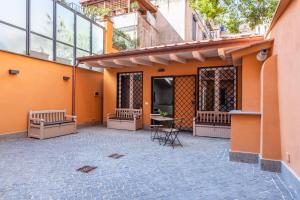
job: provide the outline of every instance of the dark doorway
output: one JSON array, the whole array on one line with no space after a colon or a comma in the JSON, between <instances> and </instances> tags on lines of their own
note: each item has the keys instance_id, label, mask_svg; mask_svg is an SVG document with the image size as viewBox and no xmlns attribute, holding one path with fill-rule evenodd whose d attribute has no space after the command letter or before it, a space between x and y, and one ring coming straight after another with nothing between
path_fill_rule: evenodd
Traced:
<instances>
[{"instance_id":1,"label":"dark doorway","mask_svg":"<svg viewBox=\"0 0 300 200\"><path fill-rule=\"evenodd\" d=\"M152 113L156 114L159 113L159 110L168 114L168 116L173 116L174 112L174 78L172 77L159 77L157 78L153 78L152 81Z\"/></svg>"},{"instance_id":2,"label":"dark doorway","mask_svg":"<svg viewBox=\"0 0 300 200\"><path fill-rule=\"evenodd\" d=\"M152 77L152 113L157 114L160 110L168 113L168 116L176 118L183 118L183 129L188 131L192 131L193 121L193 117L195 116L196 108L196 75L188 75L186 76L180 76L158 77Z\"/></svg>"}]
</instances>

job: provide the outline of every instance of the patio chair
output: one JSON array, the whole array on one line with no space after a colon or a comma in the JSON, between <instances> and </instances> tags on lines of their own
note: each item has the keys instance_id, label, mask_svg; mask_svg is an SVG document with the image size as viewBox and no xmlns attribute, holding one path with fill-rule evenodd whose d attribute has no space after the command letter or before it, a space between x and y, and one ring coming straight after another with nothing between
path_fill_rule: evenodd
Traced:
<instances>
[{"instance_id":1,"label":"patio chair","mask_svg":"<svg viewBox=\"0 0 300 200\"><path fill-rule=\"evenodd\" d=\"M176 141L180 146L184 147L183 146L181 142L178 137L178 136L182 129L182 123L184 119L182 118L177 118L173 120L169 128L164 128L160 131L166 135L163 137L161 137L160 141L159 139L160 145L163 140L164 144L165 146L168 142L174 149L175 144L176 146Z\"/></svg>"},{"instance_id":2,"label":"patio chair","mask_svg":"<svg viewBox=\"0 0 300 200\"><path fill-rule=\"evenodd\" d=\"M150 132L151 130L150 135L151 133L150 138L153 142L156 138L157 139L159 140L161 136L159 134L160 130L163 126L162 124L158 124L156 121L152 120L150 121L152 121L150 127ZM150 118L157 116L160 116L160 114L150 114Z\"/></svg>"}]
</instances>

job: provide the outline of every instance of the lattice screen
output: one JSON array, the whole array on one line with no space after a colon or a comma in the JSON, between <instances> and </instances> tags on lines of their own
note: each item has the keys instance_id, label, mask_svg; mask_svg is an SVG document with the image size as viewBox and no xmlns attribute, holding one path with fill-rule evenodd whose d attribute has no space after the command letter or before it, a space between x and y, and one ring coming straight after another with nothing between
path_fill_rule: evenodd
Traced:
<instances>
[{"instance_id":1,"label":"lattice screen","mask_svg":"<svg viewBox=\"0 0 300 200\"><path fill-rule=\"evenodd\" d=\"M199 69L199 95L198 99L199 103L199 111L217 111L228 112L232 110L236 109L237 101L237 72L235 67L229 66L227 67L200 68Z\"/></svg>"},{"instance_id":2,"label":"lattice screen","mask_svg":"<svg viewBox=\"0 0 300 200\"><path fill-rule=\"evenodd\" d=\"M143 74L140 72L135 72L133 73L119 73L117 82L118 80L117 86L118 90L117 97L117 102L118 108L131 108L138 109L142 108L143 104Z\"/></svg>"}]
</instances>

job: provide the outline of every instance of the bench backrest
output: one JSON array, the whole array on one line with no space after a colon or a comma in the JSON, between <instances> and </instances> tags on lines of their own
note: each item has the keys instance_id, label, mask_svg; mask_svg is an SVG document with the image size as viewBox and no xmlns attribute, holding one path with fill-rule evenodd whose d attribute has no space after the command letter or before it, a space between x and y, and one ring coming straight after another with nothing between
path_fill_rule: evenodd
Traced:
<instances>
[{"instance_id":1,"label":"bench backrest","mask_svg":"<svg viewBox=\"0 0 300 200\"><path fill-rule=\"evenodd\" d=\"M64 121L66 116L66 110L41 110L39 111L30 111L29 114L29 118L32 119L42 119L46 122L53 122Z\"/></svg>"},{"instance_id":2,"label":"bench backrest","mask_svg":"<svg viewBox=\"0 0 300 200\"><path fill-rule=\"evenodd\" d=\"M211 124L228 125L230 125L231 121L231 118L230 113L226 112L212 111L197 111L197 119L198 123Z\"/></svg>"},{"instance_id":3,"label":"bench backrest","mask_svg":"<svg viewBox=\"0 0 300 200\"><path fill-rule=\"evenodd\" d=\"M116 111L116 116L117 118L130 119L134 118L135 115L138 119L139 118L142 116L142 109L133 109L121 108L117 108Z\"/></svg>"}]
</instances>

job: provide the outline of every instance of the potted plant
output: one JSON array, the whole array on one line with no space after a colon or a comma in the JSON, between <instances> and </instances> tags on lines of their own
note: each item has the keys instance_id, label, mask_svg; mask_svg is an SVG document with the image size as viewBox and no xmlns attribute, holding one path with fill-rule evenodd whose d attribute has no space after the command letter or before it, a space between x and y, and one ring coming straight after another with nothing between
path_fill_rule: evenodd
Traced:
<instances>
[{"instance_id":1,"label":"potted plant","mask_svg":"<svg viewBox=\"0 0 300 200\"><path fill-rule=\"evenodd\" d=\"M103 18L104 18L110 15L111 13L111 9L109 8L100 8L98 14Z\"/></svg>"},{"instance_id":2,"label":"potted plant","mask_svg":"<svg viewBox=\"0 0 300 200\"><path fill-rule=\"evenodd\" d=\"M169 114L168 113L160 110L159 108L158 111L160 115L160 116L165 117Z\"/></svg>"},{"instance_id":3,"label":"potted plant","mask_svg":"<svg viewBox=\"0 0 300 200\"><path fill-rule=\"evenodd\" d=\"M131 10L134 12L136 12L140 7L138 2L132 2L130 5Z\"/></svg>"}]
</instances>

